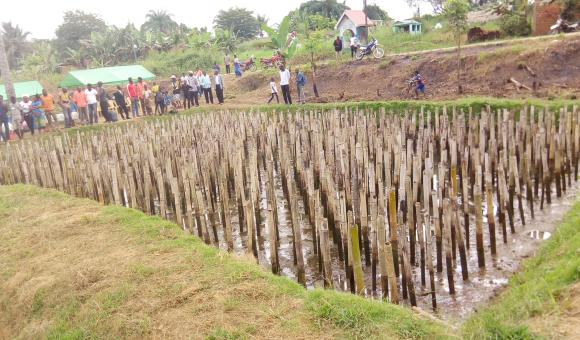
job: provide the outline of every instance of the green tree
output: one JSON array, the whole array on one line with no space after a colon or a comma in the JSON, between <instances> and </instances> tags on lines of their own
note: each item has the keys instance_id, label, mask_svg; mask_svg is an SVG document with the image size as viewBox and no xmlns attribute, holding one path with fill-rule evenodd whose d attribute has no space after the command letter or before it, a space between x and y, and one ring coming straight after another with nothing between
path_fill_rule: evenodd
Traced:
<instances>
[{"instance_id":1,"label":"green tree","mask_svg":"<svg viewBox=\"0 0 580 340\"><path fill-rule=\"evenodd\" d=\"M458 92L462 94L461 77L461 43L463 35L467 30L468 26L467 19L467 15L469 11L470 5L466 0L448 0L443 10L443 15L448 21L448 27L453 34L457 47L457 72Z\"/></svg>"},{"instance_id":2,"label":"green tree","mask_svg":"<svg viewBox=\"0 0 580 340\"><path fill-rule=\"evenodd\" d=\"M58 27L55 33L56 37L55 46L60 53L65 54L68 49L77 50L77 51L82 47L80 41L90 39L92 32L106 32L107 26L103 20L98 16L94 14L86 13L77 9L76 11L69 11L65 12L63 23Z\"/></svg>"},{"instance_id":3,"label":"green tree","mask_svg":"<svg viewBox=\"0 0 580 340\"><path fill-rule=\"evenodd\" d=\"M236 51L238 43L238 38L234 32L230 30L215 30L215 37L211 40L212 45L217 47L225 51L229 52Z\"/></svg>"},{"instance_id":4,"label":"green tree","mask_svg":"<svg viewBox=\"0 0 580 340\"><path fill-rule=\"evenodd\" d=\"M37 78L43 75L55 73L57 72L59 63L57 58L57 54L52 45L49 41L37 41L32 46L32 53L28 55L23 59L22 68L29 75Z\"/></svg>"},{"instance_id":5,"label":"green tree","mask_svg":"<svg viewBox=\"0 0 580 340\"><path fill-rule=\"evenodd\" d=\"M13 26L11 22L3 22L2 25L2 33L4 37L4 41L9 65L11 69L17 69L19 65L19 61L31 50L30 42L26 41L30 33L29 32L25 32L17 25Z\"/></svg>"},{"instance_id":6,"label":"green tree","mask_svg":"<svg viewBox=\"0 0 580 340\"><path fill-rule=\"evenodd\" d=\"M325 37L322 31L314 31L312 34L308 33L305 36L304 48L310 53L311 60L312 80L313 91L314 95L318 98L319 94L317 86L317 66L315 62L315 54L320 44L324 42Z\"/></svg>"},{"instance_id":7,"label":"green tree","mask_svg":"<svg viewBox=\"0 0 580 340\"><path fill-rule=\"evenodd\" d=\"M239 39L250 39L256 37L259 33L259 27L257 19L253 16L253 12L243 8L231 8L227 10L220 10L214 21L214 26L216 29L229 30L233 31Z\"/></svg>"},{"instance_id":8,"label":"green tree","mask_svg":"<svg viewBox=\"0 0 580 340\"><path fill-rule=\"evenodd\" d=\"M385 11L375 4L371 4L366 6L365 12L370 20L388 20L389 18L386 11Z\"/></svg>"},{"instance_id":9,"label":"green tree","mask_svg":"<svg viewBox=\"0 0 580 340\"><path fill-rule=\"evenodd\" d=\"M301 12L305 12L309 14L319 14L333 20L338 20L344 11L351 8L347 6L343 3L340 3L335 0L311 0L301 4L299 10Z\"/></svg>"},{"instance_id":10,"label":"green tree","mask_svg":"<svg viewBox=\"0 0 580 340\"><path fill-rule=\"evenodd\" d=\"M141 31L146 31L161 32L167 35L171 33L179 27L178 23L172 19L172 15L163 10L158 11L150 10L146 15L146 20L141 27Z\"/></svg>"}]
</instances>

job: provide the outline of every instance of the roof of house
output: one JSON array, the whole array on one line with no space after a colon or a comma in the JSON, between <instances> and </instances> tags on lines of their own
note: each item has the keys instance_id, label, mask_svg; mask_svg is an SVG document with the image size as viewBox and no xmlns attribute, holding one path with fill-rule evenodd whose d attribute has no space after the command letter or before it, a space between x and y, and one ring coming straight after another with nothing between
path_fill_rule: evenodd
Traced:
<instances>
[{"instance_id":1,"label":"roof of house","mask_svg":"<svg viewBox=\"0 0 580 340\"><path fill-rule=\"evenodd\" d=\"M62 87L71 87L85 85L89 83L95 84L100 81L106 85L125 84L130 76L134 78L141 77L145 80L155 79L155 75L142 66L140 65L128 65L126 66L122 66L108 67L93 69L71 71L59 85Z\"/></svg>"},{"instance_id":2,"label":"roof of house","mask_svg":"<svg viewBox=\"0 0 580 340\"><path fill-rule=\"evenodd\" d=\"M42 93L43 86L37 81L26 81L24 82L17 82L13 84L15 89L17 99L20 98L24 95L28 95L30 96ZM0 85L0 94L7 100L7 97L4 85Z\"/></svg>"},{"instance_id":3,"label":"roof of house","mask_svg":"<svg viewBox=\"0 0 580 340\"><path fill-rule=\"evenodd\" d=\"M364 27L365 25L365 19L366 17L367 25L370 26L374 26L375 24L371 19L367 17L365 13L361 10L345 10L337 22L336 27L338 27L338 26L342 20L346 17L352 21L355 25L357 27Z\"/></svg>"},{"instance_id":4,"label":"roof of house","mask_svg":"<svg viewBox=\"0 0 580 340\"><path fill-rule=\"evenodd\" d=\"M412 19L406 19L408 20L397 21L392 25L397 26L406 26L411 24L416 25L421 25L421 23Z\"/></svg>"}]
</instances>

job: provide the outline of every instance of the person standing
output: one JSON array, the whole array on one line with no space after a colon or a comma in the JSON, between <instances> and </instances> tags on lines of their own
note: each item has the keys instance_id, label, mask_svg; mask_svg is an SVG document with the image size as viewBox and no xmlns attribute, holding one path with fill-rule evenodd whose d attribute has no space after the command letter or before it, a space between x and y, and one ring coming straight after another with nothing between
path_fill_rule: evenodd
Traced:
<instances>
[{"instance_id":1,"label":"person standing","mask_svg":"<svg viewBox=\"0 0 580 340\"><path fill-rule=\"evenodd\" d=\"M63 112L64 118L65 128L69 128L73 126L74 125L72 117L72 111L70 103L71 99L67 88L62 88L59 97L59 105L61 108Z\"/></svg>"},{"instance_id":2,"label":"person standing","mask_svg":"<svg viewBox=\"0 0 580 340\"><path fill-rule=\"evenodd\" d=\"M151 104L153 97L152 91L149 89L148 85L144 85L143 90L143 97L144 109L145 115L151 115L152 111Z\"/></svg>"},{"instance_id":3,"label":"person standing","mask_svg":"<svg viewBox=\"0 0 580 340\"><path fill-rule=\"evenodd\" d=\"M43 110L42 109L42 103L41 96L38 94L34 96L31 107L34 121L34 125L38 132L41 133L45 129L47 120L46 116Z\"/></svg>"},{"instance_id":4,"label":"person standing","mask_svg":"<svg viewBox=\"0 0 580 340\"><path fill-rule=\"evenodd\" d=\"M125 96L122 90L121 86L117 85L117 90L113 93L113 97L117 106L117 110L121 117L125 120L130 119L129 112L126 101Z\"/></svg>"},{"instance_id":5,"label":"person standing","mask_svg":"<svg viewBox=\"0 0 580 340\"><path fill-rule=\"evenodd\" d=\"M298 69L296 71L296 80L299 102L303 104L305 103L305 95L304 90L306 83L306 78L304 74Z\"/></svg>"},{"instance_id":6,"label":"person standing","mask_svg":"<svg viewBox=\"0 0 580 340\"><path fill-rule=\"evenodd\" d=\"M336 55L336 59L337 61L340 60L341 53L343 46L342 40L337 36L333 43Z\"/></svg>"},{"instance_id":7,"label":"person standing","mask_svg":"<svg viewBox=\"0 0 580 340\"><path fill-rule=\"evenodd\" d=\"M241 77L242 75L242 71L241 66L239 60L239 58L234 53L234 71L237 78Z\"/></svg>"},{"instance_id":8,"label":"person standing","mask_svg":"<svg viewBox=\"0 0 580 340\"><path fill-rule=\"evenodd\" d=\"M227 52L224 59L225 65L226 74L230 74L231 70L230 65L231 65L231 61L230 57L229 52Z\"/></svg>"},{"instance_id":9,"label":"person standing","mask_svg":"<svg viewBox=\"0 0 580 340\"><path fill-rule=\"evenodd\" d=\"M212 66L212 70L215 71L216 71L220 72L221 70L221 69L217 62Z\"/></svg>"},{"instance_id":10,"label":"person standing","mask_svg":"<svg viewBox=\"0 0 580 340\"><path fill-rule=\"evenodd\" d=\"M350 39L350 44L351 56L351 60L352 58L353 60L360 45L360 44L357 37L354 34Z\"/></svg>"},{"instance_id":11,"label":"person standing","mask_svg":"<svg viewBox=\"0 0 580 340\"><path fill-rule=\"evenodd\" d=\"M54 98L51 94L50 95L46 89L43 89L41 98L42 104L42 108L47 118L49 127L53 128L53 123L54 123L55 128L57 124L57 120L55 110L55 102Z\"/></svg>"},{"instance_id":12,"label":"person standing","mask_svg":"<svg viewBox=\"0 0 580 340\"><path fill-rule=\"evenodd\" d=\"M99 81L97 85L98 99L99 104L101 112L106 122L112 122L112 117L110 117L109 112L109 104L108 100L109 100L107 92L103 85L101 81Z\"/></svg>"},{"instance_id":13,"label":"person standing","mask_svg":"<svg viewBox=\"0 0 580 340\"><path fill-rule=\"evenodd\" d=\"M23 137L22 128L21 130L22 122L22 115L16 100L16 97L12 96L11 98L10 96L10 103L8 104L9 108L9 112L8 114L13 126L13 130L15 131L19 138L20 139L24 138Z\"/></svg>"},{"instance_id":14,"label":"person standing","mask_svg":"<svg viewBox=\"0 0 580 340\"><path fill-rule=\"evenodd\" d=\"M290 86L289 88L291 76L290 71L286 69L284 65L281 65L279 69L280 69L280 85L285 104L289 105L293 104L292 103L290 92Z\"/></svg>"},{"instance_id":15,"label":"person standing","mask_svg":"<svg viewBox=\"0 0 580 340\"><path fill-rule=\"evenodd\" d=\"M138 77L138 80L136 85L137 91L137 93L143 115L147 115L147 114L144 97L144 92L146 84L141 77Z\"/></svg>"},{"instance_id":16,"label":"person standing","mask_svg":"<svg viewBox=\"0 0 580 340\"><path fill-rule=\"evenodd\" d=\"M180 94L181 90L181 86L177 79L175 75L170 76L171 82L171 86L172 102L176 109L181 109L182 107L181 96Z\"/></svg>"},{"instance_id":17,"label":"person standing","mask_svg":"<svg viewBox=\"0 0 580 340\"><path fill-rule=\"evenodd\" d=\"M86 124L88 120L87 113L87 100L85 92L84 91L83 92L81 87L77 87L77 88L73 95L73 102L74 100L76 107L77 105L77 110L79 114L79 120L80 120L82 124Z\"/></svg>"},{"instance_id":18,"label":"person standing","mask_svg":"<svg viewBox=\"0 0 580 340\"><path fill-rule=\"evenodd\" d=\"M9 110L8 106L4 101L4 99L2 95L0 95L0 134L5 142L7 143L10 137L9 118Z\"/></svg>"},{"instance_id":19,"label":"person standing","mask_svg":"<svg viewBox=\"0 0 580 340\"><path fill-rule=\"evenodd\" d=\"M87 88L85 91L86 100L88 108L89 120L89 124L92 125L96 123L98 123L97 106L98 102L97 98L98 94L98 91L94 89L91 83L87 84Z\"/></svg>"},{"instance_id":20,"label":"person standing","mask_svg":"<svg viewBox=\"0 0 580 340\"><path fill-rule=\"evenodd\" d=\"M214 80L216 96L219 104L223 104L224 102L224 83L222 75L218 71L214 71Z\"/></svg>"},{"instance_id":21,"label":"person standing","mask_svg":"<svg viewBox=\"0 0 580 340\"><path fill-rule=\"evenodd\" d=\"M208 103L214 104L211 83L211 79L207 72L203 71L203 74L201 78L201 82L202 88L206 102L206 104L210 104Z\"/></svg>"},{"instance_id":22,"label":"person standing","mask_svg":"<svg viewBox=\"0 0 580 340\"><path fill-rule=\"evenodd\" d=\"M35 131L34 116L33 118L32 109L32 103L30 100L28 95L23 95L22 100L19 104L19 108L22 116L26 123L28 128L32 135L34 135Z\"/></svg>"},{"instance_id":23,"label":"person standing","mask_svg":"<svg viewBox=\"0 0 580 340\"><path fill-rule=\"evenodd\" d=\"M132 114L133 118L141 116L139 114L139 99L137 86L136 86L131 78L128 79L129 82L127 86L127 93L129 97L131 102L131 106Z\"/></svg>"},{"instance_id":24,"label":"person standing","mask_svg":"<svg viewBox=\"0 0 580 340\"><path fill-rule=\"evenodd\" d=\"M150 97L153 99L151 99L155 105L154 111L153 114L157 114L158 113L160 108L156 100L157 94L160 90L160 86L155 82L152 82L151 89L152 96Z\"/></svg>"},{"instance_id":25,"label":"person standing","mask_svg":"<svg viewBox=\"0 0 580 340\"><path fill-rule=\"evenodd\" d=\"M187 84L188 88L188 109L195 105L197 108L199 105L199 99L198 101L199 93L199 83L197 77L195 76L193 71L190 71L188 76L186 79Z\"/></svg>"}]
</instances>

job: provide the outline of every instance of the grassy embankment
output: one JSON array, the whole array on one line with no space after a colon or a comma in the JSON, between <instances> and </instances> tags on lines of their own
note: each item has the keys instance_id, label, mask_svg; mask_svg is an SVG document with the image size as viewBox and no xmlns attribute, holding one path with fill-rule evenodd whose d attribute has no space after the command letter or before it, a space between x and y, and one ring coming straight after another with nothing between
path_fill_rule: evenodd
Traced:
<instances>
[{"instance_id":1,"label":"grassy embankment","mask_svg":"<svg viewBox=\"0 0 580 340\"><path fill-rule=\"evenodd\" d=\"M537 337L554 338L572 338L578 335L578 328L580 321L580 203L576 203L552 237L538 252L534 257L524 262L523 269L510 279L509 285L505 291L494 299L491 304L471 317L462 327L464 338L477 339L532 339Z\"/></svg>"},{"instance_id":2,"label":"grassy embankment","mask_svg":"<svg viewBox=\"0 0 580 340\"><path fill-rule=\"evenodd\" d=\"M452 335L442 325L417 316L408 309L343 293L321 290L307 291L291 280L270 274L248 259L241 259L206 245L197 238L187 235L176 225L157 217L150 217L138 211L114 206L102 206L91 200L74 198L60 192L24 185L0 186L0 264L0 338L42 338L57 339L151 337L180 338L184 337L222 339L259 338L445 338Z\"/></svg>"},{"instance_id":3,"label":"grassy embankment","mask_svg":"<svg viewBox=\"0 0 580 340\"><path fill-rule=\"evenodd\" d=\"M287 111L294 112L299 110L306 111L314 111L340 109L382 110L402 114L406 111L419 111L422 107L425 112L429 111L433 112L437 109L442 112L443 107L447 107L449 114L454 106L458 110L468 111L471 107L474 113L478 113L489 106L491 110L519 110L527 106L534 105L537 113L541 109L547 108L555 112L564 107L572 110L573 105L578 105L578 102L573 100L558 99L552 100L530 99L523 100L517 99L506 99L486 97L467 97L462 99L438 101L416 100L382 101L339 102L331 103L317 103L287 106L282 104L262 105L246 105L226 104L216 109L244 110L249 110L266 112L277 111ZM216 107L212 106L204 106L191 110L191 112L202 112L215 111Z\"/></svg>"}]
</instances>

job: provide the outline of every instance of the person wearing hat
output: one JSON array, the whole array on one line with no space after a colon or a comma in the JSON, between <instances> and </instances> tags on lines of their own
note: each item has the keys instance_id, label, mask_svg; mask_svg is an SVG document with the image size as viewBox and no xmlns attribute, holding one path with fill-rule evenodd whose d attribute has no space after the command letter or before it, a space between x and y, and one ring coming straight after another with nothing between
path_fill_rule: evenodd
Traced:
<instances>
[{"instance_id":1,"label":"person wearing hat","mask_svg":"<svg viewBox=\"0 0 580 340\"><path fill-rule=\"evenodd\" d=\"M23 95L22 99L19 104L19 110L20 108L21 115L26 123L28 128L32 135L34 135L34 131L35 127L34 122L34 118L32 114L32 103L30 99L29 95L25 94L27 95Z\"/></svg>"},{"instance_id":2,"label":"person wearing hat","mask_svg":"<svg viewBox=\"0 0 580 340\"><path fill-rule=\"evenodd\" d=\"M72 117L72 111L70 103L71 101L70 95L67 88L63 87L60 94L58 98L59 100L58 102L64 114L65 128L69 128L73 126L74 124Z\"/></svg>"},{"instance_id":3,"label":"person wearing hat","mask_svg":"<svg viewBox=\"0 0 580 340\"><path fill-rule=\"evenodd\" d=\"M172 105L176 108L181 108L181 87L180 82L175 75L170 76L171 84L171 90L170 90L172 101L171 99Z\"/></svg>"}]
</instances>

